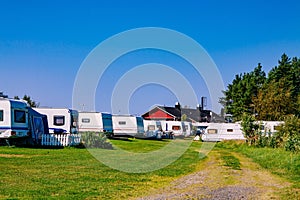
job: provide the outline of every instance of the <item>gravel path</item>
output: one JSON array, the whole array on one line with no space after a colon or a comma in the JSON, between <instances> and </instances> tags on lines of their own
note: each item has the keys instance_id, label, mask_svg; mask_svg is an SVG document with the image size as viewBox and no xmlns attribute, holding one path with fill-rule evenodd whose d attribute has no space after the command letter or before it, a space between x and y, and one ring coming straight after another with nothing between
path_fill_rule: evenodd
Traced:
<instances>
[{"instance_id":1,"label":"gravel path","mask_svg":"<svg viewBox=\"0 0 300 200\"><path fill-rule=\"evenodd\" d=\"M255 163L251 162L248 158L235 153L233 155L238 158L241 164L241 170L235 170L229 167L225 167L222 163L219 152L215 151L210 153L204 163L198 171L192 174L182 177L171 183L171 185L154 192L148 196L140 198L140 200L153 200L176 199L200 199L207 200L211 199L220 200L261 199L279 199L277 192L281 189L291 186L289 183L270 173L264 170Z\"/></svg>"}]
</instances>

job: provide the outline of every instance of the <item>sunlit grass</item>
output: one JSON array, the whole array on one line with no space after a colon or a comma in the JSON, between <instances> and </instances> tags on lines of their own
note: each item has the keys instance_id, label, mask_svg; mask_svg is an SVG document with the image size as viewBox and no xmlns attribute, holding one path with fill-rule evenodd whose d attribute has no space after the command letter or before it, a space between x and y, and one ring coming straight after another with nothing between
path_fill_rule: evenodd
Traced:
<instances>
[{"instance_id":1,"label":"sunlit grass","mask_svg":"<svg viewBox=\"0 0 300 200\"><path fill-rule=\"evenodd\" d=\"M100 199L126 199L145 195L155 189L164 187L177 177L193 172L199 160L197 149L201 143L191 145L189 149L176 161L167 167L150 173L134 174L126 173L109 168L97 160L85 149L68 148L60 149L40 149L20 148L0 147L0 164L1 168L0 173L0 198L11 198L30 199L34 198L45 199L91 199L95 198ZM158 149L169 143L165 141L137 140L132 141L116 140L112 141L112 143L130 151L145 152Z\"/></svg>"}]
</instances>

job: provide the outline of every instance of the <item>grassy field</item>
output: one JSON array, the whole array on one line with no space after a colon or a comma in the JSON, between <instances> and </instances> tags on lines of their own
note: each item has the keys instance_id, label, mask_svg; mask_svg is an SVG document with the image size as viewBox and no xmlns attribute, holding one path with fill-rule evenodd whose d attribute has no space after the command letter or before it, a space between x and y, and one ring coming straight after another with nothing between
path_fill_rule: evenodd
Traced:
<instances>
[{"instance_id":1,"label":"grassy field","mask_svg":"<svg viewBox=\"0 0 300 200\"><path fill-rule=\"evenodd\" d=\"M293 197L300 198L300 154L290 152L283 149L263 148L251 147L244 144L242 145L232 141L224 142L216 144L215 149L219 149L232 151L240 153L252 159L256 163L257 163L262 167L274 174L284 178L292 183L292 187L286 191L283 198L287 197L287 199L293 199Z\"/></svg>"},{"instance_id":2,"label":"grassy field","mask_svg":"<svg viewBox=\"0 0 300 200\"><path fill-rule=\"evenodd\" d=\"M53 149L41 149L9 147L0 147L0 199L97 199L126 199L143 196L151 193L157 189L164 187L174 180L182 176L193 172L200 168L204 160L199 157L199 150L202 144L201 142L193 142L187 151L176 161L167 167L153 172L137 174L127 173L111 169L100 162L91 155L88 150L75 148ZM293 154L277 149L260 149L243 146L238 146L232 143L219 143L215 149L221 153L224 165L238 170L240 166L239 160L230 152L237 152L246 155L261 165L274 173L286 178L292 182L294 188L299 188L300 176L299 172L300 168L300 154ZM130 140L112 140L111 142L115 145L126 150L136 152L147 152L159 149L169 143L167 141L160 141L132 139Z\"/></svg>"},{"instance_id":3,"label":"grassy field","mask_svg":"<svg viewBox=\"0 0 300 200\"><path fill-rule=\"evenodd\" d=\"M197 150L201 144L195 142L182 157L167 168L144 174L130 174L114 170L104 165L97 160L85 149L70 148L58 149L38 149L24 148L0 147L0 198L9 198L13 199L18 198L23 199L40 198L55 199L58 197L61 199L90 199L102 197L101 199L124 199L145 195L153 189L165 186L177 177L194 171L199 158ZM145 152L161 148L166 145L167 141L137 140L130 140L126 141L120 140L114 140L111 142L119 147L136 152Z\"/></svg>"}]
</instances>

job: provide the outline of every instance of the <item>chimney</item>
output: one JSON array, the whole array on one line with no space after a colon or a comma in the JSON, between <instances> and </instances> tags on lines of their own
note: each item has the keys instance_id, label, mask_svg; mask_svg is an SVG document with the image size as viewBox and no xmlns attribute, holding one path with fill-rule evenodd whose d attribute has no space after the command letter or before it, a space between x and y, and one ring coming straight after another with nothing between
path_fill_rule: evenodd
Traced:
<instances>
[{"instance_id":1,"label":"chimney","mask_svg":"<svg viewBox=\"0 0 300 200\"><path fill-rule=\"evenodd\" d=\"M197 104L197 110L201 111L202 109L200 104Z\"/></svg>"},{"instance_id":2,"label":"chimney","mask_svg":"<svg viewBox=\"0 0 300 200\"><path fill-rule=\"evenodd\" d=\"M207 105L207 97L201 97L201 107L203 111Z\"/></svg>"},{"instance_id":3,"label":"chimney","mask_svg":"<svg viewBox=\"0 0 300 200\"><path fill-rule=\"evenodd\" d=\"M176 102L175 104L175 108L177 108L177 109L181 110L181 106L179 102Z\"/></svg>"}]
</instances>

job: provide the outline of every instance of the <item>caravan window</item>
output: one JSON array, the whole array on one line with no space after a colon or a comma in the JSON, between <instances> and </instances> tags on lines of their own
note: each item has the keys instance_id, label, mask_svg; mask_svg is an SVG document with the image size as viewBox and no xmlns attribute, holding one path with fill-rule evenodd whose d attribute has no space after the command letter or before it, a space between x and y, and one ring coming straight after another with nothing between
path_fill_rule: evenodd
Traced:
<instances>
[{"instance_id":1,"label":"caravan window","mask_svg":"<svg viewBox=\"0 0 300 200\"><path fill-rule=\"evenodd\" d=\"M126 125L126 121L119 121L119 125Z\"/></svg>"},{"instance_id":2,"label":"caravan window","mask_svg":"<svg viewBox=\"0 0 300 200\"><path fill-rule=\"evenodd\" d=\"M3 121L3 110L0 110L0 121Z\"/></svg>"},{"instance_id":3,"label":"caravan window","mask_svg":"<svg viewBox=\"0 0 300 200\"><path fill-rule=\"evenodd\" d=\"M209 134L217 134L218 132L218 130L216 129L208 129L207 132Z\"/></svg>"},{"instance_id":4,"label":"caravan window","mask_svg":"<svg viewBox=\"0 0 300 200\"><path fill-rule=\"evenodd\" d=\"M53 119L54 124L53 122L53 124L57 126L63 126L65 123L65 116L54 116Z\"/></svg>"},{"instance_id":5,"label":"caravan window","mask_svg":"<svg viewBox=\"0 0 300 200\"><path fill-rule=\"evenodd\" d=\"M151 130L155 130L155 125L148 125L148 130L153 131Z\"/></svg>"},{"instance_id":6,"label":"caravan window","mask_svg":"<svg viewBox=\"0 0 300 200\"><path fill-rule=\"evenodd\" d=\"M82 123L90 123L90 119L88 118L82 118Z\"/></svg>"},{"instance_id":7,"label":"caravan window","mask_svg":"<svg viewBox=\"0 0 300 200\"><path fill-rule=\"evenodd\" d=\"M172 126L172 130L181 130L181 127L179 126Z\"/></svg>"},{"instance_id":8,"label":"caravan window","mask_svg":"<svg viewBox=\"0 0 300 200\"><path fill-rule=\"evenodd\" d=\"M22 110L14 110L14 122L19 123L26 123L26 112Z\"/></svg>"},{"instance_id":9,"label":"caravan window","mask_svg":"<svg viewBox=\"0 0 300 200\"><path fill-rule=\"evenodd\" d=\"M227 132L233 132L233 129L227 129Z\"/></svg>"}]
</instances>

